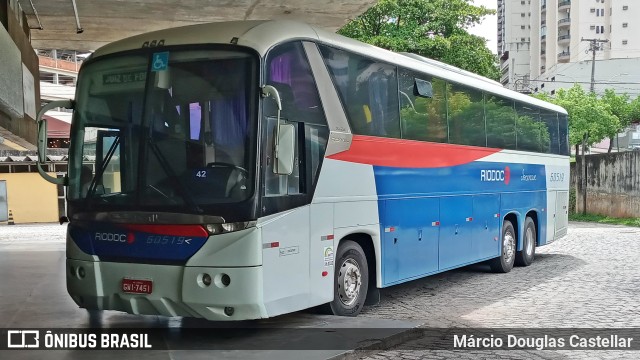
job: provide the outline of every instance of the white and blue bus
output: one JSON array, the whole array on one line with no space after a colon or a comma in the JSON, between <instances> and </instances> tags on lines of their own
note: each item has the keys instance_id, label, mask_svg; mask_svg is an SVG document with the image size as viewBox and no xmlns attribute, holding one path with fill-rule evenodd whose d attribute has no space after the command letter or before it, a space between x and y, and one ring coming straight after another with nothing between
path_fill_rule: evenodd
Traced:
<instances>
[{"instance_id":1,"label":"white and blue bus","mask_svg":"<svg viewBox=\"0 0 640 360\"><path fill-rule=\"evenodd\" d=\"M379 289L478 262L488 261L494 271L509 272L515 264L530 265L537 248L566 235L569 174L567 113L560 107L505 89L497 83L415 55L393 53L304 24L286 21L242 21L197 25L148 33L112 43L94 52L80 70L75 101L48 103L40 113L40 173L51 181L68 185L67 290L81 308L226 320L266 318L320 305L335 315L357 315L365 304L379 300ZM45 170L46 123L41 115L51 107L73 108L68 177L55 180Z\"/></svg>"}]
</instances>

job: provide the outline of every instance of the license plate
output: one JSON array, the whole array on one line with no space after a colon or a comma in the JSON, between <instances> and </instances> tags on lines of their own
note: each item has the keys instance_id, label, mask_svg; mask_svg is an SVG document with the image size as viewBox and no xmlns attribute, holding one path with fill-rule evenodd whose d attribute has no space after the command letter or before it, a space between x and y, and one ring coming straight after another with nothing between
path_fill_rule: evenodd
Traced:
<instances>
[{"instance_id":1,"label":"license plate","mask_svg":"<svg viewBox=\"0 0 640 360\"><path fill-rule=\"evenodd\" d=\"M122 290L124 293L143 294L151 294L152 292L153 284L151 280L143 280L124 278L121 285Z\"/></svg>"}]
</instances>

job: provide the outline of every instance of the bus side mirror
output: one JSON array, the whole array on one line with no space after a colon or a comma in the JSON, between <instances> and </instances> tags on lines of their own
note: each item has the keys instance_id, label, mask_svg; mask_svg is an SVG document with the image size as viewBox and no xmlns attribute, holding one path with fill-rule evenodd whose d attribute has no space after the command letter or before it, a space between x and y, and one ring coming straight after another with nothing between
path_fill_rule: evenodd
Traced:
<instances>
[{"instance_id":1,"label":"bus side mirror","mask_svg":"<svg viewBox=\"0 0 640 360\"><path fill-rule=\"evenodd\" d=\"M282 175L289 175L293 172L295 149L295 127L291 124L281 124L280 126L276 147L274 150L274 155L275 161L273 170L275 174Z\"/></svg>"},{"instance_id":2,"label":"bus side mirror","mask_svg":"<svg viewBox=\"0 0 640 360\"><path fill-rule=\"evenodd\" d=\"M282 103L280 95L277 89L273 86L269 85L264 85L261 90L263 98L272 97L276 104L278 109L277 113L275 134L274 155L275 160L273 170L274 173L280 175L289 175L293 172L295 149L295 129L293 125L289 124L281 124L281 119Z\"/></svg>"},{"instance_id":3,"label":"bus side mirror","mask_svg":"<svg viewBox=\"0 0 640 360\"><path fill-rule=\"evenodd\" d=\"M432 98L433 96L433 88L431 82L415 78L414 81L414 95L417 96L425 98Z\"/></svg>"},{"instance_id":4,"label":"bus side mirror","mask_svg":"<svg viewBox=\"0 0 640 360\"><path fill-rule=\"evenodd\" d=\"M42 167L46 162L47 140L47 121L43 117L48 110L58 107L73 109L75 104L70 100L62 100L60 101L54 101L47 104L41 108L37 115L36 122L37 120L37 133L38 137L37 144L37 150L38 158L37 167L40 174L44 179L52 183L60 185L66 185L66 176L62 178L55 178L46 173Z\"/></svg>"}]
</instances>

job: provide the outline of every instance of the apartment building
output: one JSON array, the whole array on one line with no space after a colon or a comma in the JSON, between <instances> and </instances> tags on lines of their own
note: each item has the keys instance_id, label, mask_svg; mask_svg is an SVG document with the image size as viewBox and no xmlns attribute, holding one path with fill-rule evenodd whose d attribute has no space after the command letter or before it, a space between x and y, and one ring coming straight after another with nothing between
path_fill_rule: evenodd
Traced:
<instances>
[{"instance_id":1,"label":"apartment building","mask_svg":"<svg viewBox=\"0 0 640 360\"><path fill-rule=\"evenodd\" d=\"M620 92L626 92L633 96L640 95L640 70L637 66L640 56L640 1L622 0L498 0L498 52L501 62L502 77L501 81L504 86L522 92L553 91L578 83L588 89L590 85L592 52L589 51L591 44L583 39L597 39L607 41L599 43L596 53L596 92L601 93L606 88L613 88Z\"/></svg>"}]
</instances>

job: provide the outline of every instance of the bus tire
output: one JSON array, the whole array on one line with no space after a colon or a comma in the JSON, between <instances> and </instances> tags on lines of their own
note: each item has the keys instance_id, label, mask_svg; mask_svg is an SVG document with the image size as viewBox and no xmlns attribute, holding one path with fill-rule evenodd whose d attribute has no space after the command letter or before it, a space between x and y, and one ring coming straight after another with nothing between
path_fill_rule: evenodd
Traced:
<instances>
[{"instance_id":1,"label":"bus tire","mask_svg":"<svg viewBox=\"0 0 640 360\"><path fill-rule=\"evenodd\" d=\"M356 317L361 311L366 299L369 281L367 259L360 245L351 240L342 240L338 248L335 260L334 283L334 300L327 305L332 315Z\"/></svg>"},{"instance_id":2,"label":"bus tire","mask_svg":"<svg viewBox=\"0 0 640 360\"><path fill-rule=\"evenodd\" d=\"M513 269L516 252L516 234L512 223L508 220L504 220L502 228L502 234L500 248L500 256L493 259L489 263L492 271L498 273L508 273Z\"/></svg>"},{"instance_id":3,"label":"bus tire","mask_svg":"<svg viewBox=\"0 0 640 360\"><path fill-rule=\"evenodd\" d=\"M522 251L519 251L516 255L516 265L521 266L528 266L532 264L534 260L535 256L535 252L537 237L536 229L534 221L530 217L526 217L525 223L523 237Z\"/></svg>"}]
</instances>

